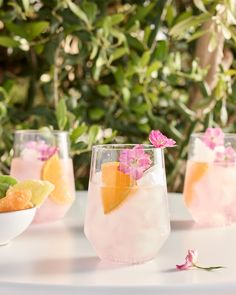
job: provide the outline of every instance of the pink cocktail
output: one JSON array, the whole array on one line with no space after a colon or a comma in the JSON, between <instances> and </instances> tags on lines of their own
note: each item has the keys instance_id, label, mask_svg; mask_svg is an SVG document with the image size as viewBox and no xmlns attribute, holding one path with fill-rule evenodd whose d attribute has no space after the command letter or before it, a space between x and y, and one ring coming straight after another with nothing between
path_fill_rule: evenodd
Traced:
<instances>
[{"instance_id":1,"label":"pink cocktail","mask_svg":"<svg viewBox=\"0 0 236 295\"><path fill-rule=\"evenodd\" d=\"M150 145L101 145L93 148L88 196L88 200L85 224L85 233L100 258L106 260L127 264L140 263L154 258L168 237L170 232L170 228L167 198L167 193L165 173L163 153L163 149L156 149Z\"/></svg>"},{"instance_id":2,"label":"pink cocktail","mask_svg":"<svg viewBox=\"0 0 236 295\"><path fill-rule=\"evenodd\" d=\"M225 134L217 128L215 129L211 128L204 134L192 134L190 142L189 157L187 165L184 189L184 195L185 203L195 221L200 224L214 226L224 226L236 221L236 153L234 149L236 146L236 136L232 134Z\"/></svg>"},{"instance_id":3,"label":"pink cocktail","mask_svg":"<svg viewBox=\"0 0 236 295\"><path fill-rule=\"evenodd\" d=\"M19 180L33 179L42 180L47 180L55 185L55 189L46 200L41 207L37 210L34 222L44 222L55 221L64 217L64 216L73 203L75 196L74 176L72 160L69 156L68 137L67 132L51 131L46 132L31 130L23 130L19 131L16 131L14 146L14 157L12 160L10 174Z\"/></svg>"}]
</instances>

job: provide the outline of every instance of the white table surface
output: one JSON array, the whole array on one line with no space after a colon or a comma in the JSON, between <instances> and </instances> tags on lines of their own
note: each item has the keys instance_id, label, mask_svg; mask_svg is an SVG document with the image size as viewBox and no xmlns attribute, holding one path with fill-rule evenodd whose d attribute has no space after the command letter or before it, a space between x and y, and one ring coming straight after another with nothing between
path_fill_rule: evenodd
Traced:
<instances>
[{"instance_id":1,"label":"white table surface","mask_svg":"<svg viewBox=\"0 0 236 295\"><path fill-rule=\"evenodd\" d=\"M8 245L0 247L0 294L7 295L49 295L80 294L87 295L112 294L116 295L123 294L189 295L193 294L210 295L236 295L236 225L223 228L202 228L195 225L184 207L181 194L169 194L172 232L156 259L145 264L130 266L114 265L100 261L83 234L83 223L85 207L86 192L80 192L74 205L64 220L53 224L41 225L33 225L24 233ZM203 265L225 265L224 269L208 272L201 270L175 271L175 264L183 263L187 250L193 248L199 250L199 262Z\"/></svg>"}]
</instances>

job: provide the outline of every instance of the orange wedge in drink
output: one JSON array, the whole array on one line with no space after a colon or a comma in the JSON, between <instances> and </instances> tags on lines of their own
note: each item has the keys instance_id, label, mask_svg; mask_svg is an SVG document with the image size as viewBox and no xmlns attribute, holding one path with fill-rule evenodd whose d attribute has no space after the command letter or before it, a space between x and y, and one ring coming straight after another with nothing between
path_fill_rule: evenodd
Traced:
<instances>
[{"instance_id":1,"label":"orange wedge in drink","mask_svg":"<svg viewBox=\"0 0 236 295\"><path fill-rule=\"evenodd\" d=\"M111 162L102 164L101 170L102 174L102 181L103 185L101 189L102 198L104 213L106 214L117 208L129 195L132 190L133 192L132 186L135 182L129 175L125 174L118 169L119 165L119 162Z\"/></svg>"},{"instance_id":2,"label":"orange wedge in drink","mask_svg":"<svg viewBox=\"0 0 236 295\"><path fill-rule=\"evenodd\" d=\"M56 203L63 205L69 203L73 202L73 197L72 197L68 188L68 186L65 180L65 176L63 170L63 164L62 166L61 161L59 158L58 154L56 153L47 160L43 166L41 178L50 182L55 186L54 190L51 192L49 197Z\"/></svg>"},{"instance_id":3,"label":"orange wedge in drink","mask_svg":"<svg viewBox=\"0 0 236 295\"><path fill-rule=\"evenodd\" d=\"M208 169L208 164L204 162L193 162L189 163L188 161L187 165L186 176L184 186L184 197L186 205L188 206L191 204L193 197L193 188L196 183L202 178Z\"/></svg>"}]
</instances>

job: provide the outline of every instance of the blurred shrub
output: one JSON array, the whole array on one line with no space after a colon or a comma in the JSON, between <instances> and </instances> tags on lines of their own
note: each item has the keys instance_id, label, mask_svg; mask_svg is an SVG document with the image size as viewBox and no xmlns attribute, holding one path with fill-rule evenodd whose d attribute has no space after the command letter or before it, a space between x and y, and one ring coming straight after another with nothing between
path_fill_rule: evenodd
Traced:
<instances>
[{"instance_id":1,"label":"blurred shrub","mask_svg":"<svg viewBox=\"0 0 236 295\"><path fill-rule=\"evenodd\" d=\"M220 125L228 131L235 131L235 99L236 95L235 70L235 61L226 68L221 63L217 68L214 78L216 82L211 90L205 78L210 67L201 68L194 49L201 36L208 33L209 53L217 50L219 36L211 28L206 31L202 25L208 21L212 21L219 32L223 32L224 46L232 56L235 52L236 33L233 1L196 0L192 1L185 0L171 1L160 0L146 1L115 1L95 0L89 1L54 0L50 1L36 0L0 1L0 137L1 172L7 173L12 152L13 129L32 128L39 128L43 126L59 129L68 130L70 134L78 189L87 187L91 145L95 143L124 142L137 143L146 142L151 129L160 129L178 142L178 148L169 150L166 154L167 173L170 190L181 190L189 135L194 131L202 131L208 126ZM200 91L201 99L194 100L194 91Z\"/></svg>"}]
</instances>

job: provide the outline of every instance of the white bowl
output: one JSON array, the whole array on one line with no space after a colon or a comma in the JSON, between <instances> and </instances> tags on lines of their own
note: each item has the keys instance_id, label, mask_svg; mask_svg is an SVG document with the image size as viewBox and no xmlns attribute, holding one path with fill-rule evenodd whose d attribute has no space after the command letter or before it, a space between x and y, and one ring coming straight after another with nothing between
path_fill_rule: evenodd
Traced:
<instances>
[{"instance_id":1,"label":"white bowl","mask_svg":"<svg viewBox=\"0 0 236 295\"><path fill-rule=\"evenodd\" d=\"M36 211L36 207L31 208L17 211L5 212L0 212L0 245L4 245L25 231L31 223L35 215Z\"/></svg>"}]
</instances>

